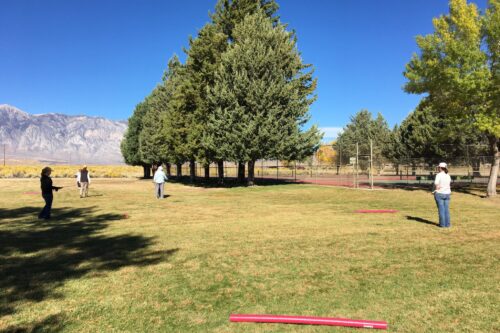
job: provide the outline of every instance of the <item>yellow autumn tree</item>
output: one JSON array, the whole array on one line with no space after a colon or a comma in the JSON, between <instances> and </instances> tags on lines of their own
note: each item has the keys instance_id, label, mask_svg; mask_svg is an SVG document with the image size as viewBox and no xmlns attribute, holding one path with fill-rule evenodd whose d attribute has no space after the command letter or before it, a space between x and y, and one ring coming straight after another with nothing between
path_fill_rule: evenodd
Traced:
<instances>
[{"instance_id":1,"label":"yellow autumn tree","mask_svg":"<svg viewBox=\"0 0 500 333\"><path fill-rule=\"evenodd\" d=\"M320 146L320 147L316 154L317 159L319 164L334 165L335 163L337 154L333 147L334 142L331 143L327 145L324 145Z\"/></svg>"}]
</instances>

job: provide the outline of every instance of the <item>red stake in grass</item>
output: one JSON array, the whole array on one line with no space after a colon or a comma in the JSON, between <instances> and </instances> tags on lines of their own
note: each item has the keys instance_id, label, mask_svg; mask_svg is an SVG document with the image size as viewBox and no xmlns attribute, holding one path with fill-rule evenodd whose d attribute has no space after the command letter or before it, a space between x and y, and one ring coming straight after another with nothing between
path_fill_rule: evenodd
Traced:
<instances>
[{"instance_id":1,"label":"red stake in grass","mask_svg":"<svg viewBox=\"0 0 500 333\"><path fill-rule=\"evenodd\" d=\"M360 209L361 210L357 210L356 213L396 213L399 211L392 209L376 209L374 210Z\"/></svg>"},{"instance_id":2,"label":"red stake in grass","mask_svg":"<svg viewBox=\"0 0 500 333\"><path fill-rule=\"evenodd\" d=\"M338 318L315 317L303 316L294 316L272 315L237 314L230 314L230 322L243 322L266 323L300 324L315 325L338 326L348 327L382 329L387 329L387 323L383 321L353 320L354 319Z\"/></svg>"}]
</instances>

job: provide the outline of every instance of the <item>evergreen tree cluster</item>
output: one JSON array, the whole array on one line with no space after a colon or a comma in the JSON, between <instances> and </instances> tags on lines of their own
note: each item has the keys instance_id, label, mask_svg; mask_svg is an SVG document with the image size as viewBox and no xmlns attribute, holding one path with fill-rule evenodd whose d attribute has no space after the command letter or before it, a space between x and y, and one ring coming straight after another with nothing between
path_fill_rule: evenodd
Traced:
<instances>
[{"instance_id":1,"label":"evergreen tree cluster","mask_svg":"<svg viewBox=\"0 0 500 333\"><path fill-rule=\"evenodd\" d=\"M309 119L309 108L315 99L314 93L316 85L311 65L304 64L297 48L297 38L277 16L278 4L273 0L219 0L210 18L210 22L200 29L196 37L189 39L185 64L176 55L171 58L161 83L137 106L129 120L129 126L121 146L126 163L147 168L154 164L166 163L168 172L171 164L177 164L178 176L182 176L180 165L189 162L191 180L196 176L195 162L205 165L205 177L209 177L209 167L213 162L218 165L219 181L223 183L223 161L237 162L240 167L240 180L244 180L244 168L248 164L248 182L253 185L255 161L261 159L299 160L311 155L319 146L321 135L315 125L305 131L304 126Z\"/></svg>"}]
</instances>

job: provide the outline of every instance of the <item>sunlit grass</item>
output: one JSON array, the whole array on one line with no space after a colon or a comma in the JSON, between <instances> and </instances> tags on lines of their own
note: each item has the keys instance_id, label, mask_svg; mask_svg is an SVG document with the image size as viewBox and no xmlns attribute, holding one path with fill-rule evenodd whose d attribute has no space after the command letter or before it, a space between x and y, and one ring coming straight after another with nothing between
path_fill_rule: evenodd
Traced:
<instances>
[{"instance_id":1,"label":"sunlit grass","mask_svg":"<svg viewBox=\"0 0 500 333\"><path fill-rule=\"evenodd\" d=\"M123 165L89 165L88 169L92 177L115 178L127 178L140 177L143 175L143 171L142 167ZM46 166L44 165L33 164L35 165L14 165L0 166L0 178L33 178L40 177L41 169ZM58 165L54 166L50 166L53 168L52 177L56 178L73 177L82 167L82 165Z\"/></svg>"},{"instance_id":2,"label":"sunlit grass","mask_svg":"<svg viewBox=\"0 0 500 333\"><path fill-rule=\"evenodd\" d=\"M154 200L151 181L130 179L95 179L90 189L91 198L80 200L73 179L54 179L54 184L69 186L55 194L53 221L40 223L35 217L42 204L41 197L27 193L39 191L37 179L2 180L0 185L0 326L3 331L127 332L347 332L355 329L263 324L230 324L229 313L257 313L330 316L388 321L390 332L494 332L500 330L499 213L500 201L469 194L454 193L452 199L452 230L436 228L437 215L432 196L424 191L385 190L369 191L307 185L283 185L217 189L166 184L167 199ZM400 210L395 214L354 214L355 209L388 208Z\"/></svg>"}]
</instances>

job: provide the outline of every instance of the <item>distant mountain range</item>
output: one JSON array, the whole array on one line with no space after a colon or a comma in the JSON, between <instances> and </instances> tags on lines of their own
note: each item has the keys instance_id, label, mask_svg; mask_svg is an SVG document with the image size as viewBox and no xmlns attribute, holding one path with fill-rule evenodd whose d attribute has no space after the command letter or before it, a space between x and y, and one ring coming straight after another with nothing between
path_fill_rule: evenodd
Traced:
<instances>
[{"instance_id":1,"label":"distant mountain range","mask_svg":"<svg viewBox=\"0 0 500 333\"><path fill-rule=\"evenodd\" d=\"M47 163L96 164L124 164L120 149L120 143L127 126L127 121L113 121L100 117L78 116L70 116L62 114L49 114L33 115L6 104L0 104L0 145L5 144L8 158L20 160L32 160ZM3 147L0 147L0 153L3 153Z\"/></svg>"}]
</instances>

